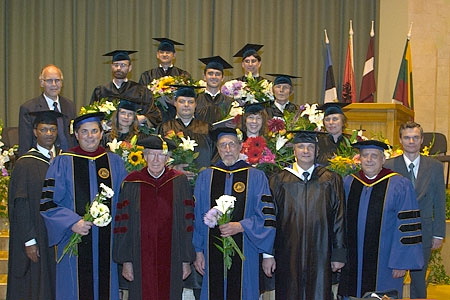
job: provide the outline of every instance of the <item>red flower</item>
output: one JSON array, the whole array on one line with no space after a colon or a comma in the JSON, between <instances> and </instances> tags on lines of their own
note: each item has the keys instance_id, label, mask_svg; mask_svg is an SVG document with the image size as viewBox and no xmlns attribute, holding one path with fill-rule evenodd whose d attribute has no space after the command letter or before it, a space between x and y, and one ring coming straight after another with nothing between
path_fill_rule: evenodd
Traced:
<instances>
[{"instance_id":1,"label":"red flower","mask_svg":"<svg viewBox=\"0 0 450 300\"><path fill-rule=\"evenodd\" d=\"M278 118L272 118L272 119L268 121L268 127L271 132L275 132L274 133L282 130L285 129L285 122L282 120Z\"/></svg>"},{"instance_id":2,"label":"red flower","mask_svg":"<svg viewBox=\"0 0 450 300\"><path fill-rule=\"evenodd\" d=\"M247 154L248 158L248 162L251 164L255 164L258 163L262 154L262 149L256 148L250 148Z\"/></svg>"},{"instance_id":3,"label":"red flower","mask_svg":"<svg viewBox=\"0 0 450 300\"><path fill-rule=\"evenodd\" d=\"M266 147L266 142L264 138L265 137L260 136L256 137L252 137L248 138L250 144L250 148L259 148L257 149L261 152L264 150L262 149Z\"/></svg>"}]
</instances>

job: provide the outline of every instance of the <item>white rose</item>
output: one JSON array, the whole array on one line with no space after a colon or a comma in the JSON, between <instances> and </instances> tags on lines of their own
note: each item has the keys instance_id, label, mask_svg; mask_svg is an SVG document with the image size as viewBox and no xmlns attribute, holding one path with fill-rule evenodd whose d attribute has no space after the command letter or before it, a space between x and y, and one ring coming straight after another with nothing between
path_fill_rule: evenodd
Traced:
<instances>
[{"instance_id":1,"label":"white rose","mask_svg":"<svg viewBox=\"0 0 450 300\"><path fill-rule=\"evenodd\" d=\"M216 199L216 204L218 205L214 207L219 210L222 214L225 214L231 207L231 209L234 208L234 203L236 200L237 199L233 196L227 195L223 195Z\"/></svg>"}]
</instances>

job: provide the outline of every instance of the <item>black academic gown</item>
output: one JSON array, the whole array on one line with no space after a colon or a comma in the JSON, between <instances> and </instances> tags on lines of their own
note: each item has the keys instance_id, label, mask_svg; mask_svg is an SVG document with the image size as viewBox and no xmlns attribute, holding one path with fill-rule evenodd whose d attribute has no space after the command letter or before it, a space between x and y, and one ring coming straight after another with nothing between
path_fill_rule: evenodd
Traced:
<instances>
[{"instance_id":1,"label":"black academic gown","mask_svg":"<svg viewBox=\"0 0 450 300\"><path fill-rule=\"evenodd\" d=\"M270 185L277 210L276 223L277 224L274 251L276 263L275 278L275 287L276 299L299 300L319 299L332 300L331 285L331 262L346 262L344 222L344 190L340 176L318 165L314 170L309 181L305 182L291 172L285 169L271 178Z\"/></svg>"},{"instance_id":2,"label":"black academic gown","mask_svg":"<svg viewBox=\"0 0 450 300\"><path fill-rule=\"evenodd\" d=\"M273 103L270 107L266 108L266 112L268 113L269 119L276 117L283 118L283 112L274 104ZM284 109L284 110L289 112L291 113L299 111L298 110L298 106L295 104L290 102L288 103L287 103Z\"/></svg>"},{"instance_id":3,"label":"black academic gown","mask_svg":"<svg viewBox=\"0 0 450 300\"><path fill-rule=\"evenodd\" d=\"M191 77L190 73L175 66L168 68L166 72L162 67L158 67L150 70L148 70L142 73L139 80L139 84L140 84L146 87L148 85L155 79L157 79L166 76L182 76L187 78L191 78Z\"/></svg>"},{"instance_id":4,"label":"black academic gown","mask_svg":"<svg viewBox=\"0 0 450 300\"><path fill-rule=\"evenodd\" d=\"M195 118L191 120L188 126L185 126L183 122L179 119L174 119L163 123L160 127L158 131L161 135L165 136L170 130L174 130L176 133L182 131L184 135L189 137L197 142L198 146L195 147L195 152L199 152L199 155L196 161L197 168L208 167L211 165L211 160L215 152L215 147L212 141L209 136L210 126L208 123L199 120Z\"/></svg>"},{"instance_id":5,"label":"black academic gown","mask_svg":"<svg viewBox=\"0 0 450 300\"><path fill-rule=\"evenodd\" d=\"M197 96L197 105L195 114L196 118L205 122L209 123L213 123L221 120L225 118L230 110L233 99L220 93L213 98L210 94L206 93L202 93Z\"/></svg>"},{"instance_id":6,"label":"black academic gown","mask_svg":"<svg viewBox=\"0 0 450 300\"><path fill-rule=\"evenodd\" d=\"M136 82L130 80L122 83L119 89L116 86L112 81L106 84L101 86L97 86L94 90L92 94L90 102L91 104L95 101L99 101L103 98L108 98L109 100L122 98L127 99L131 99L135 101L140 104L139 108L140 110L138 113L146 116L153 125L155 127L161 123L161 115L159 109L155 105L150 90L141 85Z\"/></svg>"},{"instance_id":7,"label":"black academic gown","mask_svg":"<svg viewBox=\"0 0 450 300\"><path fill-rule=\"evenodd\" d=\"M40 213L40 201L43 183L50 163L48 159L35 149L31 149L17 160L15 167L12 173L9 188L8 203L10 227L7 300L40 299L44 300L55 299L55 261L54 250L48 247L47 232ZM26 255L24 249L24 244L31 239L35 239L39 250L40 257L37 263L32 262Z\"/></svg>"}]
</instances>

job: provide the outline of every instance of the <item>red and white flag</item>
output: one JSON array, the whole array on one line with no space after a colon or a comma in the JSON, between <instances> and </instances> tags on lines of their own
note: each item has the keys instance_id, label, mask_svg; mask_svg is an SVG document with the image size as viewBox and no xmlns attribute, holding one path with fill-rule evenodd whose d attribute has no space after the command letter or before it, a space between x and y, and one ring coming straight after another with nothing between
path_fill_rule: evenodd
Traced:
<instances>
[{"instance_id":1,"label":"red and white flag","mask_svg":"<svg viewBox=\"0 0 450 300\"><path fill-rule=\"evenodd\" d=\"M372 23L370 34L370 39L364 67L362 80L361 82L359 102L365 102L367 103L374 102L374 94L376 91L374 64L374 20Z\"/></svg>"},{"instance_id":2,"label":"red and white flag","mask_svg":"<svg viewBox=\"0 0 450 300\"><path fill-rule=\"evenodd\" d=\"M352 20L350 20L349 38L348 43L346 58L344 76L343 80L342 95L342 102L348 103L352 103L356 102L356 86L354 72L353 46L353 37Z\"/></svg>"}]
</instances>

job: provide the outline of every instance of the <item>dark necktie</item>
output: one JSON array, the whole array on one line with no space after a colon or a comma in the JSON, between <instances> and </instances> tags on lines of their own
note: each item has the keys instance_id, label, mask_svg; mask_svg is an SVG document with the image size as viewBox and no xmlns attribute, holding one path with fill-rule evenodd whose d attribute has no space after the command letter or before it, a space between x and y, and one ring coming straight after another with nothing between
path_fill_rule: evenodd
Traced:
<instances>
[{"instance_id":1,"label":"dark necktie","mask_svg":"<svg viewBox=\"0 0 450 300\"><path fill-rule=\"evenodd\" d=\"M62 150L67 150L68 148L68 142L66 137L64 133L64 126L62 117L58 117L57 119L58 133L58 140L60 141L60 145L59 145ZM58 107L58 102L54 101L53 104L53 110L59 112L60 112L60 109Z\"/></svg>"},{"instance_id":2,"label":"dark necktie","mask_svg":"<svg viewBox=\"0 0 450 300\"><path fill-rule=\"evenodd\" d=\"M305 171L304 173L303 171L304 182L307 182L308 180L308 176L309 178L310 173Z\"/></svg>"},{"instance_id":3,"label":"dark necktie","mask_svg":"<svg viewBox=\"0 0 450 300\"><path fill-rule=\"evenodd\" d=\"M416 179L414 173L414 167L415 167L413 163L410 163L409 166L409 173L410 179L413 185L414 187L415 185L415 181Z\"/></svg>"}]
</instances>

